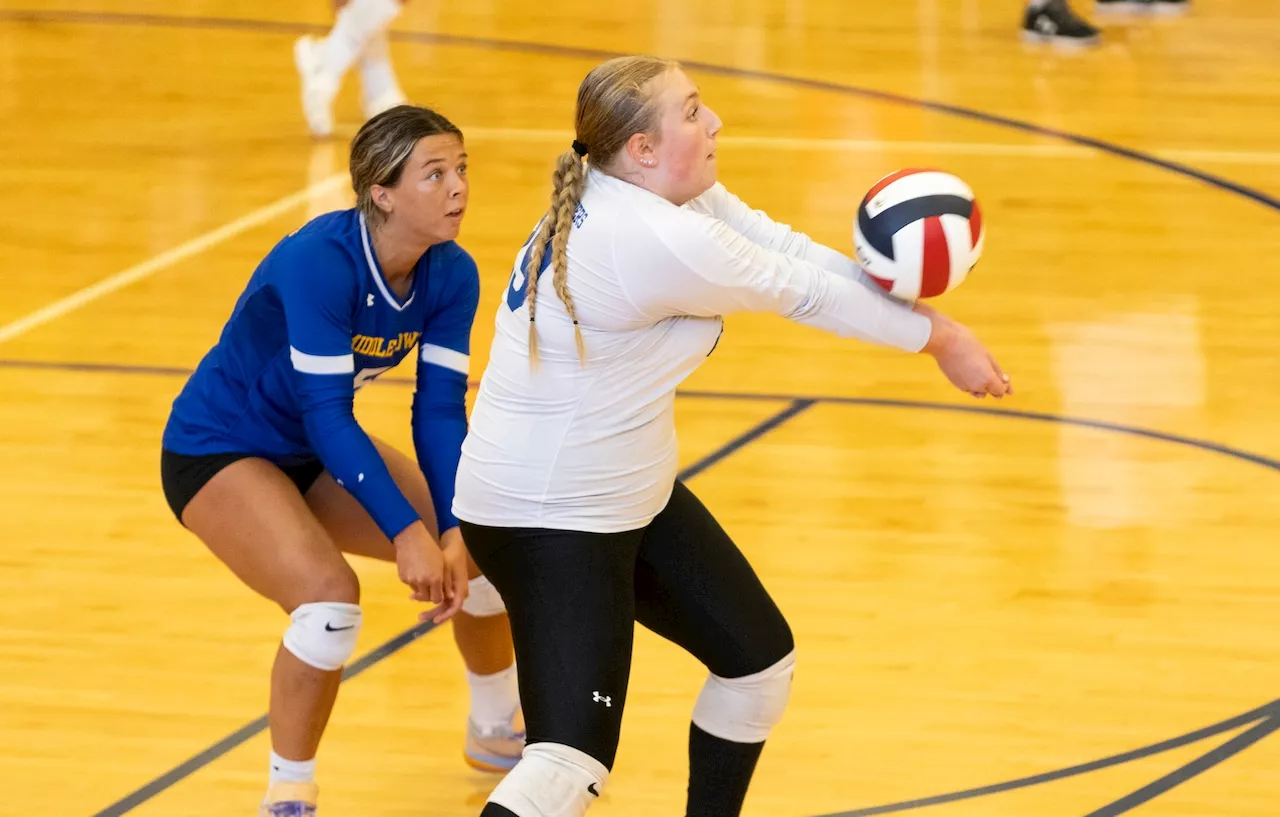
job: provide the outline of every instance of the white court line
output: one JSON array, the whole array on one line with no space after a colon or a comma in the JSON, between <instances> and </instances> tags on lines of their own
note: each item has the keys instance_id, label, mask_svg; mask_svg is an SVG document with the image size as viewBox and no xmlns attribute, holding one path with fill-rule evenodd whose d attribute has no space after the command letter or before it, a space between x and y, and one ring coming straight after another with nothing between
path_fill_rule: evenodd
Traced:
<instances>
[{"instance_id":1,"label":"white court line","mask_svg":"<svg viewBox=\"0 0 1280 817\"><path fill-rule=\"evenodd\" d=\"M334 192L346 183L349 176L344 172L328 176L300 191L279 200L141 263L113 275L0 327L0 343L6 342L130 284L146 278L319 197ZM1093 158L1104 155L1102 151L1086 146L1053 142L1025 143L995 143L864 140L725 135L718 140L723 146L776 150L802 150L857 153L921 153L939 155L1011 156L1055 158ZM1218 150L1148 149L1150 155L1178 162L1206 162L1255 165L1280 165L1280 153ZM567 130L470 127L462 129L468 140L483 141L570 143L573 134Z\"/></svg>"},{"instance_id":2,"label":"white court line","mask_svg":"<svg viewBox=\"0 0 1280 817\"><path fill-rule=\"evenodd\" d=\"M10 323L0 326L0 343L11 340L115 291L152 275L211 248L246 231L265 223L307 203L311 197L325 194L345 184L349 178L346 172L331 175L297 192L251 212L242 217L166 251L148 260L110 276L58 300Z\"/></svg>"},{"instance_id":3,"label":"white court line","mask_svg":"<svg viewBox=\"0 0 1280 817\"><path fill-rule=\"evenodd\" d=\"M1096 149L1050 142L1024 144L1002 143L931 142L776 137L772 136L745 136L725 135L718 138L718 143L725 146L780 150L805 150L858 153L921 152L950 155L982 155L1005 156L1020 155L1040 157L1091 157L1100 153ZM543 142L553 143L564 142L566 147L573 138L572 132L567 130L498 128L472 127L462 129L466 139L482 141Z\"/></svg>"},{"instance_id":4,"label":"white court line","mask_svg":"<svg viewBox=\"0 0 1280 817\"><path fill-rule=\"evenodd\" d=\"M802 150L859 153L921 153L939 155L1012 156L1055 158L1096 158L1107 154L1097 148L1060 142L998 143L925 141L859 140L828 138L799 138L768 136L741 136L726 134L717 140L723 146L779 150ZM1147 154L1168 160L1187 163L1198 162L1255 165L1259 164L1280 165L1280 152L1157 148L1143 149ZM466 139L523 142L569 143L574 137L569 130L462 127Z\"/></svg>"}]
</instances>

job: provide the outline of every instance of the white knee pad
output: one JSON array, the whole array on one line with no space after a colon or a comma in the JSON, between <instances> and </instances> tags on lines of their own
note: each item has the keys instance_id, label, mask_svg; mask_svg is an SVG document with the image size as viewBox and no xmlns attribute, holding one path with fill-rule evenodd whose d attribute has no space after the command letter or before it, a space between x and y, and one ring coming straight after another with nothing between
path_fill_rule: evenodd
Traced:
<instances>
[{"instance_id":1,"label":"white knee pad","mask_svg":"<svg viewBox=\"0 0 1280 817\"><path fill-rule=\"evenodd\" d=\"M520 761L503 779L489 796L489 802L502 806L520 817L582 817L590 805L598 798L610 774L604 765L587 754L565 745L552 743L534 743L525 748Z\"/></svg>"},{"instance_id":2,"label":"white knee pad","mask_svg":"<svg viewBox=\"0 0 1280 817\"><path fill-rule=\"evenodd\" d=\"M761 743L767 739L772 729L781 719L788 701L795 664L795 650L769 668L751 675L731 679L710 675L695 705L692 720L702 730L716 737L738 743Z\"/></svg>"},{"instance_id":3,"label":"white knee pad","mask_svg":"<svg viewBox=\"0 0 1280 817\"><path fill-rule=\"evenodd\" d=\"M469 581L469 593L461 608L465 612L472 616L479 617L486 617L498 615L506 612L505 604L497 590L486 577L480 576Z\"/></svg>"},{"instance_id":4,"label":"white knee pad","mask_svg":"<svg viewBox=\"0 0 1280 817\"><path fill-rule=\"evenodd\" d=\"M341 669L355 651L357 638L362 622L362 614L359 605L347 603L320 602L300 605L292 614L292 625L284 632L283 645L301 661L317 669L328 671Z\"/></svg>"}]
</instances>

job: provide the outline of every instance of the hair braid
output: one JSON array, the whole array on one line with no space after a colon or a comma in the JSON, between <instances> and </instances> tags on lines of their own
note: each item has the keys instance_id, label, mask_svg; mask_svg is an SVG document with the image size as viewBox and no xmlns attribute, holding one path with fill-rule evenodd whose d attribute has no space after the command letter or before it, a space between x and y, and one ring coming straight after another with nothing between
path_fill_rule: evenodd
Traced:
<instances>
[{"instance_id":1,"label":"hair braid","mask_svg":"<svg viewBox=\"0 0 1280 817\"><path fill-rule=\"evenodd\" d=\"M531 362L537 363L536 300L538 274L548 243L552 252L553 285L574 324L575 337L579 359L585 361L585 345L567 282L567 245L575 213L582 197L586 177L583 159L570 150L559 157L553 179L550 209L541 223L530 249L527 273L529 277L527 298L530 312L529 348Z\"/></svg>"}]
</instances>

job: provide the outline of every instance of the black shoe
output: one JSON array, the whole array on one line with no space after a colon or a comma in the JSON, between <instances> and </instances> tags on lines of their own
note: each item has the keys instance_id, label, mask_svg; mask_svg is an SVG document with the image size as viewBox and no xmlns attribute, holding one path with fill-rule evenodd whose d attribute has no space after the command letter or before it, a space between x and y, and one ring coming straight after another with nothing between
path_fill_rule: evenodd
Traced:
<instances>
[{"instance_id":1,"label":"black shoe","mask_svg":"<svg viewBox=\"0 0 1280 817\"><path fill-rule=\"evenodd\" d=\"M1099 30L1076 15L1067 4L1066 0L1051 0L1039 9L1028 9L1024 18L1023 31L1024 39L1034 42L1049 42L1061 45L1094 45L1099 39Z\"/></svg>"}]
</instances>

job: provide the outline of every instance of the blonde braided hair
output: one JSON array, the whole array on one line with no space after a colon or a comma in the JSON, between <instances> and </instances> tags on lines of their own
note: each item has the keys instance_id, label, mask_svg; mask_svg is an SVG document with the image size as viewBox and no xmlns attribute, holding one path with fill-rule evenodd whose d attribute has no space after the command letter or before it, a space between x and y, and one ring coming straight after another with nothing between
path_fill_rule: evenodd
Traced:
<instances>
[{"instance_id":1,"label":"blonde braided hair","mask_svg":"<svg viewBox=\"0 0 1280 817\"><path fill-rule=\"evenodd\" d=\"M658 112L647 86L651 80L677 67L678 63L650 56L630 56L611 59L592 69L580 85L577 100L574 148L559 155L554 172L550 206L533 239L526 268L529 279L527 297L530 318L529 345L531 364L537 363L536 300L539 272L548 244L550 245L554 289L573 323L579 361L586 362L585 345L567 278L567 245L584 190L587 176L586 154L590 154L590 166L605 172L633 134L654 132L657 125Z\"/></svg>"}]
</instances>

